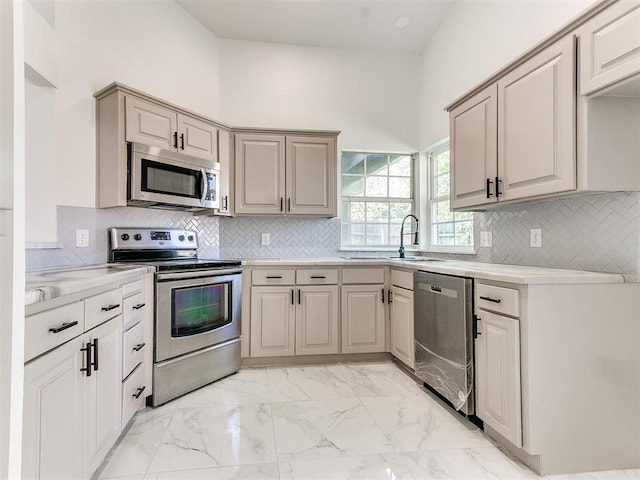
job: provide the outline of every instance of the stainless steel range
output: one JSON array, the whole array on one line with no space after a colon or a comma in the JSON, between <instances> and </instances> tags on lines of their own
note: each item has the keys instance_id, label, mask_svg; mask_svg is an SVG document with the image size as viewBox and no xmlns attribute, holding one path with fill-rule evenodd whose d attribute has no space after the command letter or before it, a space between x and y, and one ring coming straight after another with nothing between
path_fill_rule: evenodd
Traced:
<instances>
[{"instance_id":1,"label":"stainless steel range","mask_svg":"<svg viewBox=\"0 0 640 480\"><path fill-rule=\"evenodd\" d=\"M152 406L159 405L237 371L240 367L241 272L239 261L227 260L204 260L197 257L197 236L194 231L174 229L150 228L109 228L109 262L122 262L143 264L155 267L155 309L153 387Z\"/></svg>"}]
</instances>

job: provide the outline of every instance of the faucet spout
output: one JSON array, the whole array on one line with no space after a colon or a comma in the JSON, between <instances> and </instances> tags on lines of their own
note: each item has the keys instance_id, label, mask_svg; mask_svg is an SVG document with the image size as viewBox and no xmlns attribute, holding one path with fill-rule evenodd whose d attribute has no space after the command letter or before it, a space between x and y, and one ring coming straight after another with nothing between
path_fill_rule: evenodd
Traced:
<instances>
[{"instance_id":1,"label":"faucet spout","mask_svg":"<svg viewBox=\"0 0 640 480\"><path fill-rule=\"evenodd\" d=\"M407 234L414 235L414 240L413 244L418 246L419 240L418 234L419 230L418 227L419 221L417 217L411 214L405 216L402 222L401 226L400 237L399 258L405 258L404 235L405 235L404 230L404 224L406 220L410 217L414 219L416 224L414 232L407 232Z\"/></svg>"}]
</instances>

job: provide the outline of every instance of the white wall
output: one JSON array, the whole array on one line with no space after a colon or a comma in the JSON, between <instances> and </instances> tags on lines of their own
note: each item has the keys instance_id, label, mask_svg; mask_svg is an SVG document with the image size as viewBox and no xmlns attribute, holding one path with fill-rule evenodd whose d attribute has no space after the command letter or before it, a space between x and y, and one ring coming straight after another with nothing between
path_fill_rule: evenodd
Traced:
<instances>
[{"instance_id":1,"label":"white wall","mask_svg":"<svg viewBox=\"0 0 640 480\"><path fill-rule=\"evenodd\" d=\"M568 22L592 4L594 0L534 0L512 1L479 0L455 2L423 52L421 68L420 113L420 149L424 149L448 136L448 116L444 109L447 105Z\"/></svg>"},{"instance_id":2,"label":"white wall","mask_svg":"<svg viewBox=\"0 0 640 480\"><path fill-rule=\"evenodd\" d=\"M120 82L183 107L214 118L219 117L219 76L218 39L195 20L174 2L156 1L62 0L55 3L55 28L57 35L56 156L58 168L58 185L57 204L93 207L95 203L95 102L93 96L95 92L113 81Z\"/></svg>"},{"instance_id":3,"label":"white wall","mask_svg":"<svg viewBox=\"0 0 640 480\"><path fill-rule=\"evenodd\" d=\"M221 119L230 125L293 128L341 130L338 147L346 149L361 149L414 152L418 146L419 55L415 55L341 49L306 47L234 40L221 40Z\"/></svg>"}]
</instances>

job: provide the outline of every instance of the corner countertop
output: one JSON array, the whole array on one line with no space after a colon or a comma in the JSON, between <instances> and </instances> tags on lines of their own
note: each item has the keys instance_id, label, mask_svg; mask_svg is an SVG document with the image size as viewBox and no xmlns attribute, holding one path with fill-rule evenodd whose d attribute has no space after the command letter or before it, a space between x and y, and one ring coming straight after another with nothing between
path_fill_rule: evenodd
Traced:
<instances>
[{"instance_id":1,"label":"corner countertop","mask_svg":"<svg viewBox=\"0 0 640 480\"><path fill-rule=\"evenodd\" d=\"M635 283L640 282L640 276L636 274L619 274L525 266L474 262L468 261L413 257L409 260L401 260L382 257L378 258L334 257L335 258L273 259L254 259L242 261L243 266L252 267L287 267L298 266L302 267L335 266L386 266L416 270L422 270L437 273L483 279L515 284L572 284L617 283Z\"/></svg>"},{"instance_id":2,"label":"corner countertop","mask_svg":"<svg viewBox=\"0 0 640 480\"><path fill-rule=\"evenodd\" d=\"M25 305L29 306L37 303L55 299L63 296L81 292L120 282L124 283L129 279L153 271L150 267L135 265L109 264L99 265L71 266L40 269L26 272L25 299Z\"/></svg>"}]
</instances>

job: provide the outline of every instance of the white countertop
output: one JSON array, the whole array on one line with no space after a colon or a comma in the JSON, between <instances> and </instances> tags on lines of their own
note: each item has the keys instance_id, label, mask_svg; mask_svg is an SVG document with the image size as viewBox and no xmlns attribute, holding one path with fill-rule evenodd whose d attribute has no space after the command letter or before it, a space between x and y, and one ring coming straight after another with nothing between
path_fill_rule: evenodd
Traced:
<instances>
[{"instance_id":1,"label":"white countertop","mask_svg":"<svg viewBox=\"0 0 640 480\"><path fill-rule=\"evenodd\" d=\"M570 284L639 282L640 278L637 274L620 274L524 266L509 265L455 260L435 259L427 257L421 261L411 261L385 258L365 259L334 257L336 258L270 259L254 259L242 261L243 266L287 266L350 266L363 265L372 266L379 265L427 271L431 272L518 284Z\"/></svg>"},{"instance_id":2,"label":"white countertop","mask_svg":"<svg viewBox=\"0 0 640 480\"><path fill-rule=\"evenodd\" d=\"M118 282L124 282L130 277L150 272L149 267L137 265L104 264L102 265L70 266L41 269L26 272L25 299L25 305L30 305L67 295Z\"/></svg>"}]
</instances>

